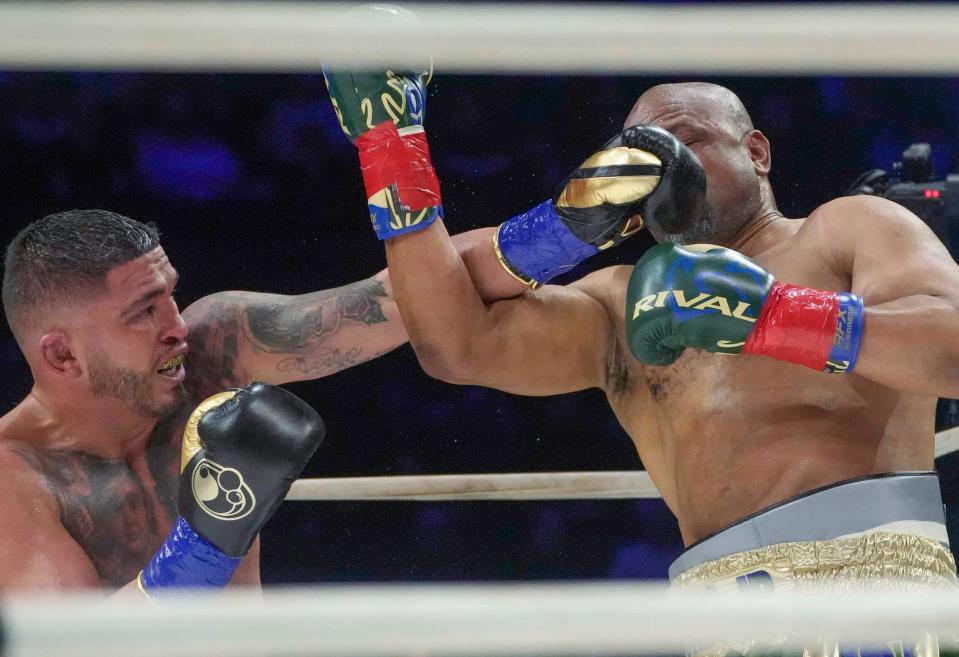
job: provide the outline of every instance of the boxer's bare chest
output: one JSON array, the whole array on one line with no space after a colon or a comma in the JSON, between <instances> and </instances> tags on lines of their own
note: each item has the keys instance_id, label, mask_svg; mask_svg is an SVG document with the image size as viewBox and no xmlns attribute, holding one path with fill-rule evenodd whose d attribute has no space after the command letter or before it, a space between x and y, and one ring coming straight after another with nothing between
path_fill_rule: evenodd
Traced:
<instances>
[{"instance_id":1,"label":"boxer's bare chest","mask_svg":"<svg viewBox=\"0 0 959 657\"><path fill-rule=\"evenodd\" d=\"M136 453L125 459L107 459L79 451L43 449L27 446L17 449L20 455L40 476L55 500L63 526L86 553L105 587L119 587L133 579L164 541L176 516L180 437L189 408L157 424L141 453Z\"/></svg>"},{"instance_id":2,"label":"boxer's bare chest","mask_svg":"<svg viewBox=\"0 0 959 657\"><path fill-rule=\"evenodd\" d=\"M765 390L779 389L793 381L798 385L807 384L811 374L817 381L825 378L795 366L760 357L734 357L687 349L674 364L664 367L645 366L632 356L625 344L625 302L615 309L618 315L617 328L623 361L616 393L610 396L611 404L628 428L638 418L647 428L654 415L666 413L674 418L706 415L718 418L725 407L746 393L753 397ZM849 277L832 271L795 236L753 259L783 282L826 290L848 289Z\"/></svg>"},{"instance_id":3,"label":"boxer's bare chest","mask_svg":"<svg viewBox=\"0 0 959 657\"><path fill-rule=\"evenodd\" d=\"M916 406L902 403L900 394L854 376L829 375L762 356L725 356L689 349L670 367L643 366L624 348L624 365L618 390L609 396L610 404L626 431L630 434L648 471L691 535L711 530L765 505L817 484L816 477L832 481L860 474L882 461L877 457L883 440L896 440L885 427ZM787 241L753 258L781 281L826 290L849 290L849 276L833 270L799 240ZM896 469L897 463L885 463L887 469ZM827 454L832 460L824 465Z\"/></svg>"}]
</instances>

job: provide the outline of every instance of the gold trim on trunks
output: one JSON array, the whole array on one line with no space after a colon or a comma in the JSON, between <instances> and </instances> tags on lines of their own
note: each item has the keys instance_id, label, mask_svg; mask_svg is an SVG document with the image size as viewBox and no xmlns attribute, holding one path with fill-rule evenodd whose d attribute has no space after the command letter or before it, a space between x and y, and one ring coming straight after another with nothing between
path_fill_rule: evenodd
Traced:
<instances>
[{"instance_id":1,"label":"gold trim on trunks","mask_svg":"<svg viewBox=\"0 0 959 657\"><path fill-rule=\"evenodd\" d=\"M849 538L778 544L734 554L698 565L676 577L672 583L675 588L688 591L703 590L734 594L742 590L856 592L919 590L957 588L956 565L951 552L938 541L913 535L876 532ZM924 634L890 643L883 641L881 650L867 646L839 646L835 640L824 638L803 645L802 649L782 651L787 637L773 643L748 642L732 644L691 647L688 653L694 657L727 657L734 653L756 655L788 654L792 657L834 657L883 653L899 657L939 657L941 647L952 655L959 644L956 638Z\"/></svg>"}]
</instances>

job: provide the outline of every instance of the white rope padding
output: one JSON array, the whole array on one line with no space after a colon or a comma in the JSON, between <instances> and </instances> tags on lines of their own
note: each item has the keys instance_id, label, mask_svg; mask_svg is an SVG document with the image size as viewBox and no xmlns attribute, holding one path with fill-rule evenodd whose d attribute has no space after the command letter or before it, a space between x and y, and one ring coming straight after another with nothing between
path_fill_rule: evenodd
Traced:
<instances>
[{"instance_id":1,"label":"white rope padding","mask_svg":"<svg viewBox=\"0 0 959 657\"><path fill-rule=\"evenodd\" d=\"M935 439L935 458L939 458L945 456L954 452L959 451L959 427L954 428L942 431L936 434Z\"/></svg>"},{"instance_id":2,"label":"white rope padding","mask_svg":"<svg viewBox=\"0 0 959 657\"><path fill-rule=\"evenodd\" d=\"M826 73L895 75L923 73L946 74L959 72L959 7L942 4L899 5L858 3L809 6L763 3L747 6L679 6L520 4L442 4L414 7L422 19L418 25L375 26L361 16L343 16L343 4L298 2L69 2L26 1L0 3L0 69L133 69L195 71L301 71L318 69L321 59L333 64L403 65L420 59L428 47L441 71L515 73L653 73L815 74Z\"/></svg>"},{"instance_id":3,"label":"white rope padding","mask_svg":"<svg viewBox=\"0 0 959 657\"><path fill-rule=\"evenodd\" d=\"M610 471L606 472L577 472L396 476L385 476L350 478L304 479L295 482L286 499L302 501L316 500L421 501L601 499L660 498L658 490L644 471Z\"/></svg>"},{"instance_id":4,"label":"white rope padding","mask_svg":"<svg viewBox=\"0 0 959 657\"><path fill-rule=\"evenodd\" d=\"M493 500L546 500L660 498L660 493L645 471L603 471L597 472L573 472L402 476L386 476L347 478L301 479L294 483L287 497L287 501L353 500L363 501L444 501ZM959 427L938 433L936 437L935 456L939 458L959 450Z\"/></svg>"},{"instance_id":5,"label":"white rope padding","mask_svg":"<svg viewBox=\"0 0 959 657\"><path fill-rule=\"evenodd\" d=\"M209 655L297 655L315 657L505 655L620 655L665 652L682 653L685 647L729 640L767 639L782 635L798 638L833 637L843 640L915 640L925 631L959 634L959 595L945 592L811 596L777 592L773 595L710 595L669 592L661 585L626 583L577 583L505 585L323 586L310 589L267 590L261 597L248 591L174 596L155 606L144 600L105 601L86 595L59 594L54 597L6 598L1 611L8 638L7 657L77 657Z\"/></svg>"}]
</instances>

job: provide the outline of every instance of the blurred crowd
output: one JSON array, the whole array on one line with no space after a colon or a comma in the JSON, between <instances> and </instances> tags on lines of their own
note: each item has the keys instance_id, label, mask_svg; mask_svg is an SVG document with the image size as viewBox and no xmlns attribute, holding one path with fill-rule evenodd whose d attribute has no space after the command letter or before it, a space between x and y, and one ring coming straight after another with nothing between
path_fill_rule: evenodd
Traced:
<instances>
[{"instance_id":1,"label":"blurred crowd","mask_svg":"<svg viewBox=\"0 0 959 657\"><path fill-rule=\"evenodd\" d=\"M369 276L385 266L382 249L369 227L354 149L340 132L320 75L187 75L0 72L0 231L4 244L29 220L68 208L102 207L159 224L167 252L182 276L178 296L181 307L206 294L228 288L296 294L340 285ZM265 531L265 582L660 577L682 548L675 522L659 500L533 503L288 503ZM324 380L292 386L328 419L329 437L305 474L319 476L640 469L635 451L597 391L540 399L524 399L481 388L456 387L431 380L420 371L408 347ZM493 225L543 200L575 165L618 131L636 96L660 79L637 77L507 77L449 76L438 70L430 89L427 126L451 232ZM937 176L956 170L959 145L959 79L709 78L736 91L773 145L773 189L786 216L801 216L844 191L860 172L873 167L890 168L910 142L930 142ZM5 325L0 334L0 410L10 409L29 390L28 372ZM643 235L587 264L577 275L612 262L633 262L651 242ZM947 505L959 507L959 456L940 461ZM937 420L939 429L959 424L959 404L943 400ZM946 226L939 236L959 254L959 226Z\"/></svg>"}]
</instances>

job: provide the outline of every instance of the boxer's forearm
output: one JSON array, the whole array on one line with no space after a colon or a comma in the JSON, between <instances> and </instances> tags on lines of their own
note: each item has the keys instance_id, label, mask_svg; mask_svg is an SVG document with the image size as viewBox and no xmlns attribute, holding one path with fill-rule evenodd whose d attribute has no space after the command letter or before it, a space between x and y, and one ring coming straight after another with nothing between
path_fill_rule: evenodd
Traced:
<instances>
[{"instance_id":1,"label":"boxer's forearm","mask_svg":"<svg viewBox=\"0 0 959 657\"><path fill-rule=\"evenodd\" d=\"M464 374L473 353L482 353L478 343L484 331L487 308L458 249L451 240L441 220L425 229L385 241L392 289L411 343L423 368L432 376L449 380L459 380Z\"/></svg>"},{"instance_id":2,"label":"boxer's forearm","mask_svg":"<svg viewBox=\"0 0 959 657\"><path fill-rule=\"evenodd\" d=\"M895 390L916 394L954 398L959 397L959 305L956 301L928 295L913 295L865 308L864 332L855 373Z\"/></svg>"},{"instance_id":3,"label":"boxer's forearm","mask_svg":"<svg viewBox=\"0 0 959 657\"><path fill-rule=\"evenodd\" d=\"M528 290L528 286L509 274L497 258L493 244L493 238L497 230L495 226L453 235L452 241L460 255L481 298L488 303L499 300L514 297Z\"/></svg>"}]
</instances>

